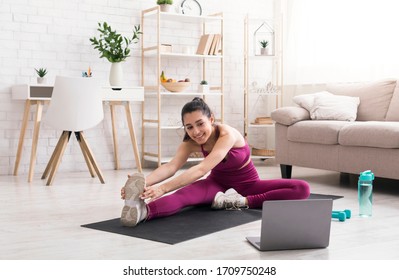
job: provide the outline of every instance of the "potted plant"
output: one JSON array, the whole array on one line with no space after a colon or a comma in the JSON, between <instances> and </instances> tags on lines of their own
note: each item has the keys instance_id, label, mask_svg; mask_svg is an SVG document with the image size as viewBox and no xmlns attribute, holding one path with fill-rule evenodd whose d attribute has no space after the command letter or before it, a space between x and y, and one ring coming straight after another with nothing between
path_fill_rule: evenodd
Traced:
<instances>
[{"instance_id":1,"label":"potted plant","mask_svg":"<svg viewBox=\"0 0 399 280\"><path fill-rule=\"evenodd\" d=\"M40 84L46 83L46 80L45 75L48 73L46 68L42 68L36 69L35 67L35 70L38 76L37 79L37 83Z\"/></svg>"},{"instance_id":2,"label":"potted plant","mask_svg":"<svg viewBox=\"0 0 399 280\"><path fill-rule=\"evenodd\" d=\"M132 37L125 37L118 33L114 30L112 28L106 21L102 23L98 23L99 28L97 29L100 33L99 38L95 37L90 38L90 41L94 47L94 49L97 49L101 55L100 58L105 57L108 61L112 63L111 67L110 76L110 82L111 86L121 86L123 79L123 74L121 62L125 61L130 55L130 45L138 43L139 39L139 35L143 33L140 30L140 25L135 25L134 28Z\"/></svg>"},{"instance_id":3,"label":"potted plant","mask_svg":"<svg viewBox=\"0 0 399 280\"><path fill-rule=\"evenodd\" d=\"M172 10L172 8L173 0L157 0L157 4L160 6L160 10L163 12L171 12Z\"/></svg>"},{"instance_id":4,"label":"potted plant","mask_svg":"<svg viewBox=\"0 0 399 280\"><path fill-rule=\"evenodd\" d=\"M266 40L262 40L259 42L261 46L261 55L268 55L268 51L267 47L269 44L270 43Z\"/></svg>"},{"instance_id":5,"label":"potted plant","mask_svg":"<svg viewBox=\"0 0 399 280\"><path fill-rule=\"evenodd\" d=\"M202 80L199 85L199 87L198 91L202 93L208 93L209 91L209 86L207 81L206 80Z\"/></svg>"}]
</instances>

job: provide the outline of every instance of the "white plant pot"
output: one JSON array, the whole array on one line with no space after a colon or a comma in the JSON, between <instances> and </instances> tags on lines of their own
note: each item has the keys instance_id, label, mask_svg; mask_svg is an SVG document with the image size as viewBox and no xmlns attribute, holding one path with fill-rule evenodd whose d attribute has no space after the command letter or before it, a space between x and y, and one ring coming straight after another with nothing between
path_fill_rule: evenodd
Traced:
<instances>
[{"instance_id":1,"label":"white plant pot","mask_svg":"<svg viewBox=\"0 0 399 280\"><path fill-rule=\"evenodd\" d=\"M261 48L260 51L261 51L261 55L269 55L269 51L268 48Z\"/></svg>"},{"instance_id":2,"label":"white plant pot","mask_svg":"<svg viewBox=\"0 0 399 280\"><path fill-rule=\"evenodd\" d=\"M168 4L161 4L160 7L161 12L172 12L172 5Z\"/></svg>"},{"instance_id":3,"label":"white plant pot","mask_svg":"<svg viewBox=\"0 0 399 280\"><path fill-rule=\"evenodd\" d=\"M203 93L209 93L209 85L199 85L198 90L198 92Z\"/></svg>"},{"instance_id":4,"label":"white plant pot","mask_svg":"<svg viewBox=\"0 0 399 280\"><path fill-rule=\"evenodd\" d=\"M46 82L46 78L44 77L37 77L37 83L40 84L45 84Z\"/></svg>"},{"instance_id":5,"label":"white plant pot","mask_svg":"<svg viewBox=\"0 0 399 280\"><path fill-rule=\"evenodd\" d=\"M112 63L111 66L109 77L109 82L111 86L117 86L121 87L123 84L123 73L122 62L114 62L116 63Z\"/></svg>"}]
</instances>

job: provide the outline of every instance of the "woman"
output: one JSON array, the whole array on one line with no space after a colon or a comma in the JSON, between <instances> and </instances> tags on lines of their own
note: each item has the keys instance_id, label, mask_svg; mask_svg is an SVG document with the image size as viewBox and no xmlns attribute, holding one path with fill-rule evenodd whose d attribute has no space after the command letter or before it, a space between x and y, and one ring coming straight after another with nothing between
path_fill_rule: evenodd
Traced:
<instances>
[{"instance_id":1,"label":"woman","mask_svg":"<svg viewBox=\"0 0 399 280\"><path fill-rule=\"evenodd\" d=\"M238 130L225 124L215 124L215 119L208 106L201 98L196 97L184 106L181 113L182 122L185 130L184 138L172 160L156 169L144 179L143 174L135 174L129 177L121 192L121 196L125 201L121 217L122 224L126 226L133 226L142 221L175 214L184 207L202 204L210 204L213 209L236 208L261 208L264 200L305 199L309 196L309 186L305 181L292 179L260 180L250 156L250 148ZM164 181L172 177L187 161L192 152L203 152L204 160L169 181ZM211 173L206 179L200 179L209 172Z\"/></svg>"}]
</instances>

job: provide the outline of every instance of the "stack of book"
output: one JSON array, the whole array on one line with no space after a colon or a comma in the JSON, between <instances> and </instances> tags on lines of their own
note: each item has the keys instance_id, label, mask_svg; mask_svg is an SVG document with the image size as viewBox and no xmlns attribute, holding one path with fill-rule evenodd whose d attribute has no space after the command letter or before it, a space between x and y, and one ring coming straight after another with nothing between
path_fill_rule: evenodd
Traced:
<instances>
[{"instance_id":1,"label":"stack of book","mask_svg":"<svg viewBox=\"0 0 399 280\"><path fill-rule=\"evenodd\" d=\"M221 55L221 42L222 38L221 34L205 34L201 36L196 53L196 54L201 55Z\"/></svg>"},{"instance_id":2,"label":"stack of book","mask_svg":"<svg viewBox=\"0 0 399 280\"><path fill-rule=\"evenodd\" d=\"M258 124L256 125L265 124L272 124L274 123L272 119L270 118L272 117L257 117L254 122L251 123L254 124Z\"/></svg>"}]
</instances>

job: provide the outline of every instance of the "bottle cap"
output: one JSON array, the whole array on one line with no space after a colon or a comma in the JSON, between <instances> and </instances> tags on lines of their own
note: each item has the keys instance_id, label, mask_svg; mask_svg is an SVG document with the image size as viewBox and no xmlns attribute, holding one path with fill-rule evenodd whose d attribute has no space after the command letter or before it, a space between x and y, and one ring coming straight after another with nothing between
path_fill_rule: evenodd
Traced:
<instances>
[{"instance_id":1,"label":"bottle cap","mask_svg":"<svg viewBox=\"0 0 399 280\"><path fill-rule=\"evenodd\" d=\"M366 181L370 181L374 180L374 174L370 171L372 170L367 170L365 171L360 173L359 180Z\"/></svg>"}]
</instances>

